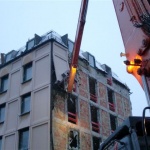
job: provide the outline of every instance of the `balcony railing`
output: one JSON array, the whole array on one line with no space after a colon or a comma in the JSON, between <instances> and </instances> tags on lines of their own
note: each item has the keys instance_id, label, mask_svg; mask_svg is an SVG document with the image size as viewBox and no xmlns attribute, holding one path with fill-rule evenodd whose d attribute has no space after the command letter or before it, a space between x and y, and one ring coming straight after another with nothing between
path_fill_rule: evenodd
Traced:
<instances>
[{"instance_id":1,"label":"balcony railing","mask_svg":"<svg viewBox=\"0 0 150 150\"><path fill-rule=\"evenodd\" d=\"M115 105L109 102L109 109L114 112L115 112Z\"/></svg>"},{"instance_id":2,"label":"balcony railing","mask_svg":"<svg viewBox=\"0 0 150 150\"><path fill-rule=\"evenodd\" d=\"M90 93L90 100L91 100L96 103L97 103L97 96L93 94Z\"/></svg>"},{"instance_id":3,"label":"balcony railing","mask_svg":"<svg viewBox=\"0 0 150 150\"><path fill-rule=\"evenodd\" d=\"M95 122L92 122L92 131L94 131L98 133L100 132L100 127L99 123Z\"/></svg>"},{"instance_id":4,"label":"balcony railing","mask_svg":"<svg viewBox=\"0 0 150 150\"><path fill-rule=\"evenodd\" d=\"M68 113L68 121L73 123L76 124L77 122L77 114L76 114L69 112Z\"/></svg>"}]
</instances>

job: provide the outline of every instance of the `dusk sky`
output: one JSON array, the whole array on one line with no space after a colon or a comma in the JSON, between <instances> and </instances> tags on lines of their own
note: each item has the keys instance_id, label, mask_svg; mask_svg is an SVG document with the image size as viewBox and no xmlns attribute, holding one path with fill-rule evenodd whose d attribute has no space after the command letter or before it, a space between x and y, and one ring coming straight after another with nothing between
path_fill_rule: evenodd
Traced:
<instances>
[{"instance_id":1,"label":"dusk sky","mask_svg":"<svg viewBox=\"0 0 150 150\"><path fill-rule=\"evenodd\" d=\"M46 33L51 30L53 30L62 36L67 33L70 39L74 41L75 37L81 0L32 0L21 0L15 1L9 0L0 0L0 53L6 53L12 50L17 50L21 47L25 45L28 40L34 37L34 34L42 35ZM126 57L120 57L120 52L125 52L124 47L115 12L112 0L89 0L89 4L88 9L86 22L84 30L83 38L81 48L83 51L87 51L94 55L97 61L102 64L106 64L111 67L113 71L118 75L122 82L127 84L130 89L132 93L130 96L132 105L132 109L133 115L137 116L141 116L143 108L147 105L146 97L144 92L134 77L126 72L126 66L122 64Z\"/></svg>"}]
</instances>

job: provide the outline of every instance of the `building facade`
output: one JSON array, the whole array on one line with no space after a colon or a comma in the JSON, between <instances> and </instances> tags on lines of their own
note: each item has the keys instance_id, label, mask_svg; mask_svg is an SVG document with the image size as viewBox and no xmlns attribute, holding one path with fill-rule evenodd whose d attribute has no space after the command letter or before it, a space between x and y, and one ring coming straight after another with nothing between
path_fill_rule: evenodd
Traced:
<instances>
[{"instance_id":1,"label":"building facade","mask_svg":"<svg viewBox=\"0 0 150 150\"><path fill-rule=\"evenodd\" d=\"M41 36L35 35L35 37L27 42L26 45L18 50L13 50L6 54L1 54L0 65L0 150L25 150L29 149L34 150L79 150L98 150L100 143L108 137L128 116L132 115L131 111L132 109L129 95L130 90L106 64L101 64L95 60L94 56L87 52L80 52L77 74L76 76L72 93L67 93L66 91L69 69L69 64L71 59L71 55L73 47L73 42L68 39L67 35L61 36L54 32L53 30Z\"/></svg>"}]
</instances>

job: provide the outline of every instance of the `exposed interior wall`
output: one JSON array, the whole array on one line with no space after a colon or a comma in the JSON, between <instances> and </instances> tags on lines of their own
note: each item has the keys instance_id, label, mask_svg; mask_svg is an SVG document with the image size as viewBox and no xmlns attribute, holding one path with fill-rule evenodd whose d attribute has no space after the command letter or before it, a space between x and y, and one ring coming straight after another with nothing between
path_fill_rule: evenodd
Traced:
<instances>
[{"instance_id":1,"label":"exposed interior wall","mask_svg":"<svg viewBox=\"0 0 150 150\"><path fill-rule=\"evenodd\" d=\"M116 123L118 127L121 124L127 116L131 115L131 105L128 93L129 94L127 89L118 85L114 82L111 86L107 84L107 79L104 74L101 73L92 68L85 63L81 61L81 67L79 62L79 66L76 78L77 84L77 88L75 92L72 92L72 95L76 96L76 107L77 121L76 123L72 123L68 121L68 112L67 107L68 95L64 90L64 94L61 90L60 94L56 89L54 98L53 122L54 138L54 147L56 150L63 149L67 149L71 150L71 148L77 149L79 148L83 150L94 150L93 141L93 137L98 137L102 141L106 139L113 131L111 129L110 118L110 114L116 118ZM99 127L99 131L97 132L92 131L91 115L90 106L97 108L97 114ZM96 82L96 91L97 101L93 102L90 98L89 87L89 77L95 78ZM114 95L114 111L111 111L109 108L107 88L109 88L113 91ZM70 139L70 131L75 132L74 134L78 133L76 141L77 147L71 147L69 139ZM90 68L90 71L87 69Z\"/></svg>"}]
</instances>

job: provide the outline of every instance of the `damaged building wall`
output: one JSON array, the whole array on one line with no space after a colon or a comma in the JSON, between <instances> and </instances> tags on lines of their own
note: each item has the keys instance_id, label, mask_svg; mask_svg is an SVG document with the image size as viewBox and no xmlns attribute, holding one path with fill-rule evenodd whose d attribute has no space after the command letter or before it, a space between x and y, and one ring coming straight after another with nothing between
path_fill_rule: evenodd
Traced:
<instances>
[{"instance_id":1,"label":"damaged building wall","mask_svg":"<svg viewBox=\"0 0 150 150\"><path fill-rule=\"evenodd\" d=\"M98 138L98 142L105 140L113 131L111 128L111 123L110 114L114 119L113 124L115 121L116 127L120 125L124 120L127 116L131 115L131 106L129 96L127 95L128 89L124 90L124 88L120 86L116 88L114 88L118 85L114 82L111 86L107 84L107 79L104 74L90 67L89 64L80 60L79 62L77 75L76 76L76 91L72 91L72 95L76 97L76 110L77 122L72 122L68 120L68 110L67 108L68 94L66 93L62 96L58 91L54 99L54 114L53 119L54 141L54 146L56 150L59 150L61 146L62 148L72 150L70 149L92 150L90 149L96 150L96 142L94 145L95 140L92 139ZM95 91L96 101L91 101L90 91L90 87L89 78L95 79ZM108 87L113 92L114 106L114 111L110 110L108 99ZM70 139L70 130L74 136L75 133L78 133L78 139L75 143L76 147L71 147L68 139ZM95 108L97 111L97 117L98 122L92 122L91 110L91 106ZM124 91L124 95L120 93L120 90ZM60 134L63 134L62 139ZM91 68L89 72L88 68ZM95 129L97 130L93 130L93 126Z\"/></svg>"}]
</instances>

